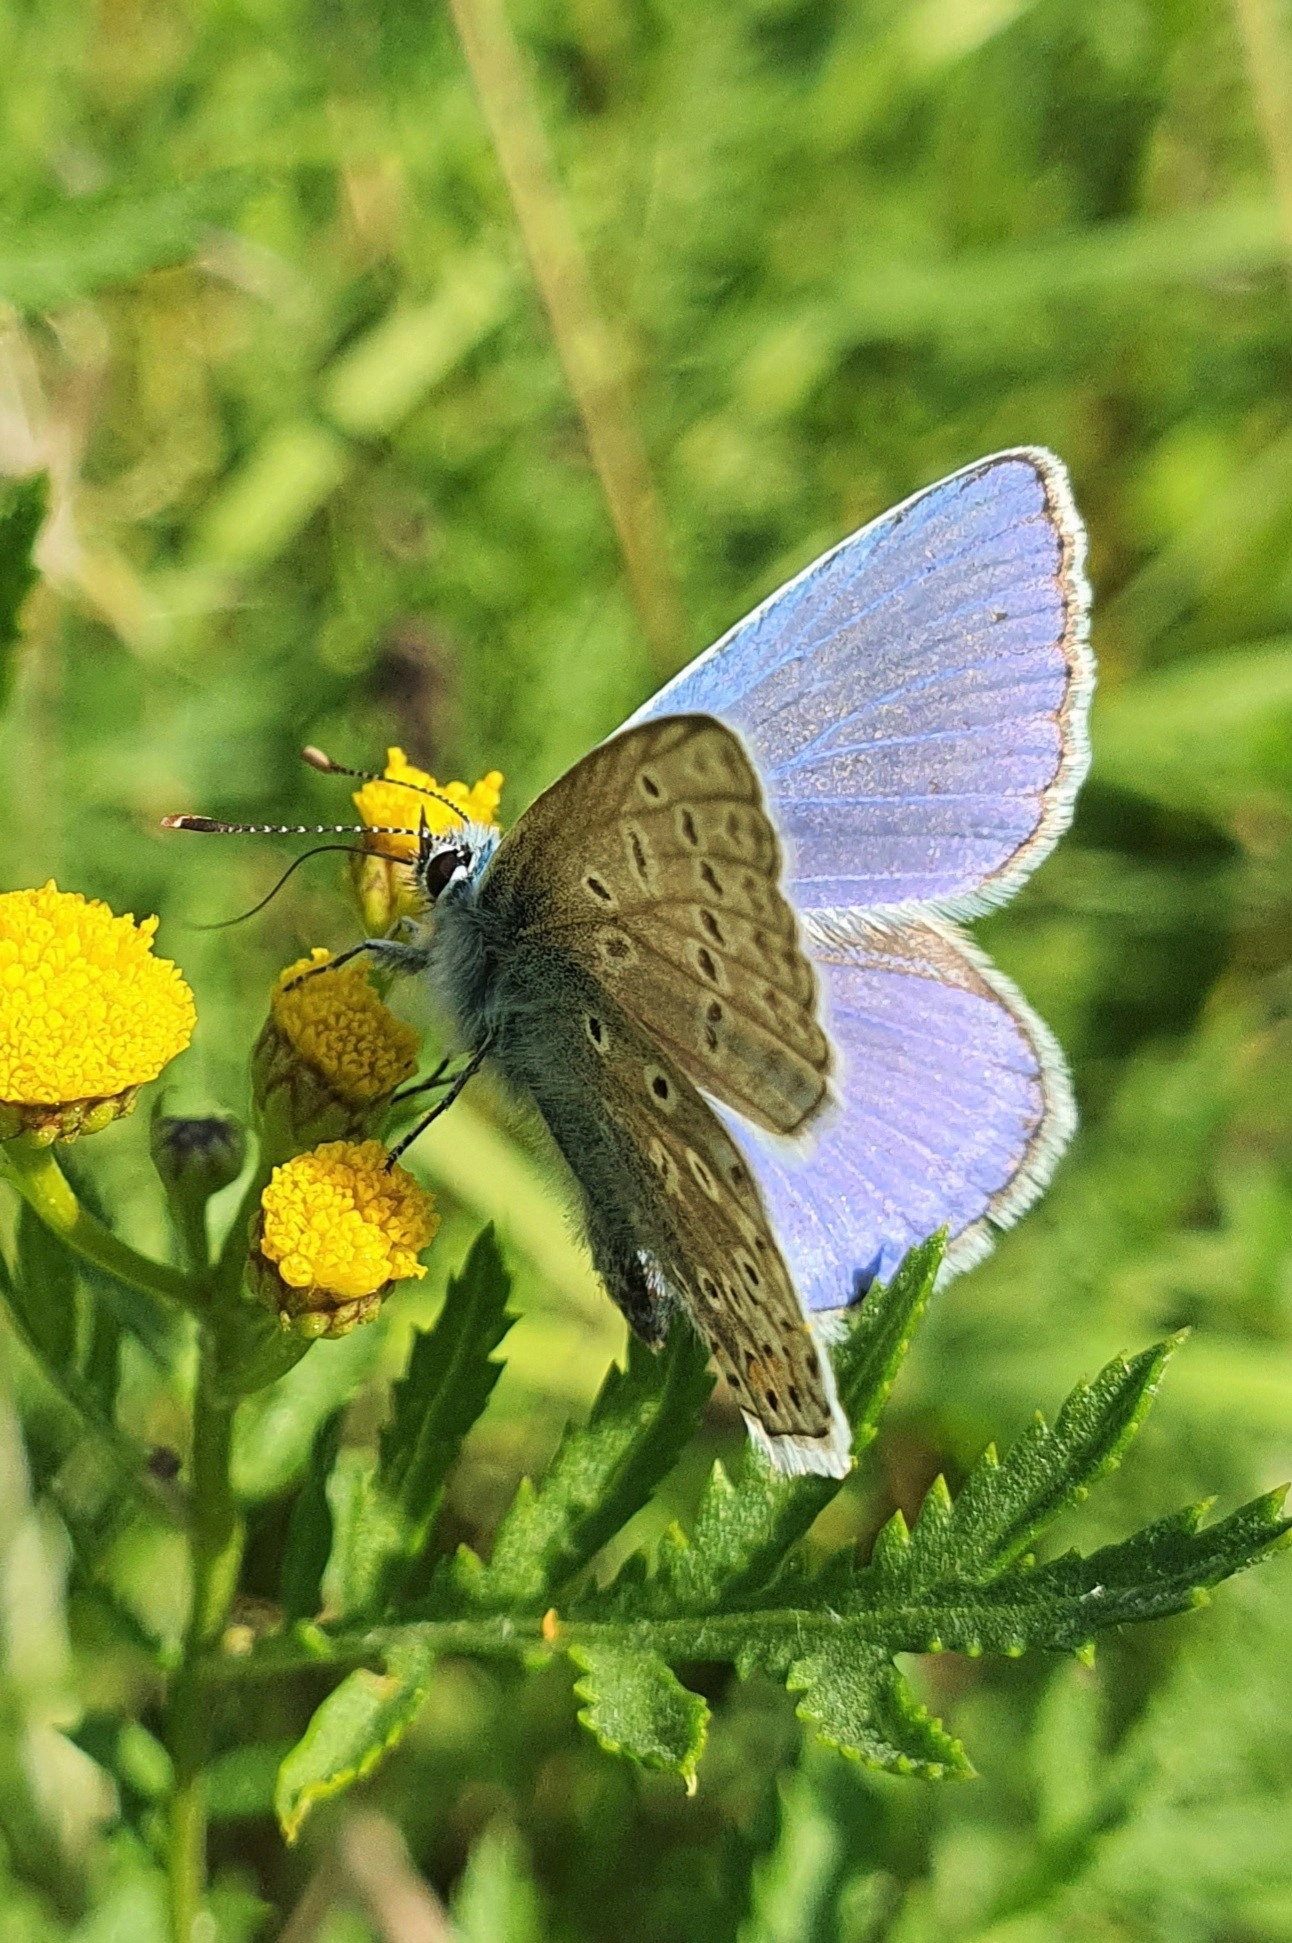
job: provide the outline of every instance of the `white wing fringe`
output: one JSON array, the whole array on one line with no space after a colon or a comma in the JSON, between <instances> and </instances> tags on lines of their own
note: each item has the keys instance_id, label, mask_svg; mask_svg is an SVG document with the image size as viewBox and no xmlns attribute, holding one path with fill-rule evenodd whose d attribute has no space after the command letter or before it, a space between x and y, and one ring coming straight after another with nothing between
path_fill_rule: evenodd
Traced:
<instances>
[{"instance_id":1,"label":"white wing fringe","mask_svg":"<svg viewBox=\"0 0 1292 1943\"><path fill-rule=\"evenodd\" d=\"M774 1469L786 1476L815 1475L834 1478L845 1478L852 1469L852 1432L838 1399L828 1350L825 1345L826 1332L816 1328L817 1318L813 1318L808 1325L821 1352L821 1367L825 1377L831 1416L830 1430L823 1436L816 1438L800 1436L770 1436L762 1424L747 1412L742 1412L751 1443Z\"/></svg>"}]
</instances>

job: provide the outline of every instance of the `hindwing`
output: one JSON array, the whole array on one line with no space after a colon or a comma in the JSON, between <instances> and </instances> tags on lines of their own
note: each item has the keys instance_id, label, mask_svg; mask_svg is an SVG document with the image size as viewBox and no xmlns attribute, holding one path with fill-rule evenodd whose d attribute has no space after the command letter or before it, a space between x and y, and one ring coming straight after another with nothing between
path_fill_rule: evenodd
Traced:
<instances>
[{"instance_id":1,"label":"hindwing","mask_svg":"<svg viewBox=\"0 0 1292 1943\"><path fill-rule=\"evenodd\" d=\"M783 1469L843 1472L849 1464L847 1427L838 1409L828 1363L811 1335L756 1185L736 1145L690 1079L585 967L530 948L525 977L535 1000L524 1033L503 1048L503 1067L534 1099L581 1187L594 1259L610 1290L647 1340L661 1340L668 1308L681 1304L714 1355L752 1429Z\"/></svg>"}]
</instances>

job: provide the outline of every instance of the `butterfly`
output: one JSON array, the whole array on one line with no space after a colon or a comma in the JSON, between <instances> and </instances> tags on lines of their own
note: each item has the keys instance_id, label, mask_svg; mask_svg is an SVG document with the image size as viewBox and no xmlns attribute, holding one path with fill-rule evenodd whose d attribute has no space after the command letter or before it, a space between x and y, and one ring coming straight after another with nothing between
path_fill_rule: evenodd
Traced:
<instances>
[{"instance_id":1,"label":"butterfly","mask_svg":"<svg viewBox=\"0 0 1292 1943\"><path fill-rule=\"evenodd\" d=\"M430 1116L445 1109L485 1060L539 1110L577 1185L594 1265L635 1332L657 1346L680 1309L703 1337L733 1391L754 1442L782 1472L844 1475L851 1441L823 1346L832 1318L890 1275L911 1244L945 1225L949 1274L969 1266L1041 1192L1076 1124L1070 1082L1055 1038L959 924L1010 897L1066 828L1088 761L1087 717L1093 684L1082 528L1061 462L1040 448L990 455L917 494L834 547L751 613L539 796L507 833L469 822L433 837L423 823L414 872L427 908L403 933L356 946L433 983L468 1057Z\"/></svg>"}]
</instances>

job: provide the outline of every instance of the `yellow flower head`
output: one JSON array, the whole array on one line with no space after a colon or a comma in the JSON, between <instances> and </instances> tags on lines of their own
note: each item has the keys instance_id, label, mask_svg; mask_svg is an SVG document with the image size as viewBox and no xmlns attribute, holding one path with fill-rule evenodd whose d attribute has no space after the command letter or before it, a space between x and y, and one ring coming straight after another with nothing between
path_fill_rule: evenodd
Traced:
<instances>
[{"instance_id":1,"label":"yellow flower head","mask_svg":"<svg viewBox=\"0 0 1292 1943\"><path fill-rule=\"evenodd\" d=\"M376 1140L360 1143L328 1142L277 1167L262 1195L257 1254L270 1266L282 1325L308 1335L339 1335L375 1314L391 1282L426 1275L418 1257L440 1226L431 1197L400 1167L387 1168L387 1150Z\"/></svg>"},{"instance_id":2,"label":"yellow flower head","mask_svg":"<svg viewBox=\"0 0 1292 1943\"><path fill-rule=\"evenodd\" d=\"M318 1074L342 1100L357 1106L368 1106L386 1098L415 1071L420 1043L416 1031L389 1010L370 983L367 966L359 960L301 981L300 973L329 963L331 953L319 947L281 973L271 994L271 1017L299 1058Z\"/></svg>"},{"instance_id":3,"label":"yellow flower head","mask_svg":"<svg viewBox=\"0 0 1292 1943\"><path fill-rule=\"evenodd\" d=\"M252 1055L252 1082L263 1134L268 1135L271 1152L292 1152L326 1139L363 1138L372 1128L396 1087L415 1072L420 1041L415 1031L388 1009L370 982L366 966L360 960L304 978L300 974L329 964L330 953L318 947L309 956L286 968L271 992L270 1013Z\"/></svg>"},{"instance_id":4,"label":"yellow flower head","mask_svg":"<svg viewBox=\"0 0 1292 1943\"><path fill-rule=\"evenodd\" d=\"M52 881L43 888L0 894L0 1135L25 1127L51 1139L97 1128L132 1107L138 1089L187 1046L195 1023L194 996L174 964L152 953L157 919L114 915L105 903L58 890Z\"/></svg>"},{"instance_id":5,"label":"yellow flower head","mask_svg":"<svg viewBox=\"0 0 1292 1943\"><path fill-rule=\"evenodd\" d=\"M402 749L389 747L383 780L367 783L352 796L361 821L369 827L389 826L417 830L422 813L431 832L438 835L458 827L458 820L444 803L400 785L401 781L438 792L474 822L489 824L495 823L504 777L494 770L470 787L459 781L439 784L436 779L408 762ZM380 855L408 862L417 857L417 836L387 836L373 839L373 847Z\"/></svg>"}]
</instances>

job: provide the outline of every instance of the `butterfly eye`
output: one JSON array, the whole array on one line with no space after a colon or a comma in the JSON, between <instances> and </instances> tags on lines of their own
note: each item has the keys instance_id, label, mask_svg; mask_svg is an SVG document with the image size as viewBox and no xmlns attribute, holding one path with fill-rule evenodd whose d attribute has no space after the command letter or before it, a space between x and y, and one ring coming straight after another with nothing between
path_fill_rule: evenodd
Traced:
<instances>
[{"instance_id":1,"label":"butterfly eye","mask_svg":"<svg viewBox=\"0 0 1292 1943\"><path fill-rule=\"evenodd\" d=\"M470 861L469 852L457 847L451 847L434 852L426 861L421 872L422 884L428 898L434 903L446 888L458 869L467 867Z\"/></svg>"}]
</instances>

